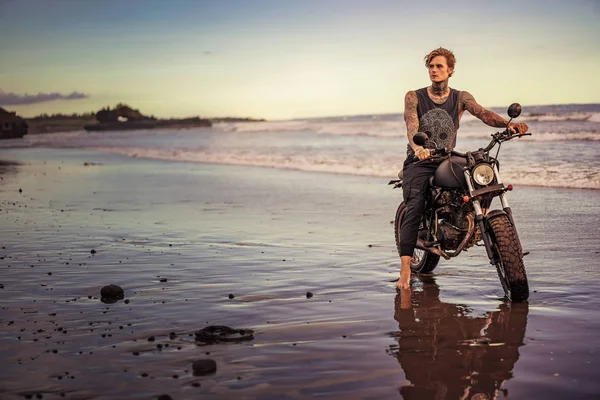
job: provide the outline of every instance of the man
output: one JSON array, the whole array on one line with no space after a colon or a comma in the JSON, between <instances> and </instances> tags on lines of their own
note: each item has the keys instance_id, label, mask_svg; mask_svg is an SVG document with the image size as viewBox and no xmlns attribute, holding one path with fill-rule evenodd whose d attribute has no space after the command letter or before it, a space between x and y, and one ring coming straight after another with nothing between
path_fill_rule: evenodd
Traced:
<instances>
[{"instance_id":1,"label":"man","mask_svg":"<svg viewBox=\"0 0 600 400\"><path fill-rule=\"evenodd\" d=\"M425 56L425 64L429 71L429 76L432 84L425 88L408 92L405 97L404 119L406 123L408 139L407 155L403 170L403 195L407 210L401 226L401 238L400 249L401 263L400 278L396 286L402 289L408 289L410 284L410 263L416 243L419 224L424 211L425 201L425 190L430 176L434 174L440 161L427 160L431 155L430 150L414 144L413 137L418 132L428 132L438 147L454 148L456 144L456 135L462 114L466 110L489 126L500 128L506 127L507 121L497 114L484 108L478 104L469 92L452 89L448 86L448 80L453 74L456 61L454 54L449 50L439 47ZM527 132L528 126L523 123L511 123L509 129L513 132ZM419 160L425 160L415 165L414 160L415 155Z\"/></svg>"}]
</instances>

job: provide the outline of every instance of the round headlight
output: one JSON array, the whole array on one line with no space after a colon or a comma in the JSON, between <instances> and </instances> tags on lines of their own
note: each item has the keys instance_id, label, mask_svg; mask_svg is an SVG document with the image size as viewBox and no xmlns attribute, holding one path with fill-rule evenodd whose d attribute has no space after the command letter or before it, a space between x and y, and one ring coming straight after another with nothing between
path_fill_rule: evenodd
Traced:
<instances>
[{"instance_id":1,"label":"round headlight","mask_svg":"<svg viewBox=\"0 0 600 400\"><path fill-rule=\"evenodd\" d=\"M473 173L473 178L476 183L483 186L489 185L492 181L494 177L494 172L492 168L487 164L480 164L474 168Z\"/></svg>"}]
</instances>

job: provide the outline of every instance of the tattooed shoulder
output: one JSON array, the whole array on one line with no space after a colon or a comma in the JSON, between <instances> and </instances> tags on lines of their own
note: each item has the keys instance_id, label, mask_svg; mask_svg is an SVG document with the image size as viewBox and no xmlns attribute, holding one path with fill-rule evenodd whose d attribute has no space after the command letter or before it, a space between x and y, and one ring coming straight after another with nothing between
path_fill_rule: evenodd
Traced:
<instances>
[{"instance_id":1,"label":"tattooed shoulder","mask_svg":"<svg viewBox=\"0 0 600 400\"><path fill-rule=\"evenodd\" d=\"M459 104L464 108L462 109L466 109L467 102L468 103L476 103L474 98L469 92L465 91L460 91L459 94Z\"/></svg>"},{"instance_id":2,"label":"tattooed shoulder","mask_svg":"<svg viewBox=\"0 0 600 400\"><path fill-rule=\"evenodd\" d=\"M463 110L467 110L472 114L476 116L480 115L484 110L476 101L470 93L466 91L461 91L459 95L459 103Z\"/></svg>"},{"instance_id":3,"label":"tattooed shoulder","mask_svg":"<svg viewBox=\"0 0 600 400\"><path fill-rule=\"evenodd\" d=\"M418 104L418 100L417 95L415 91L410 91L406 93L405 98L405 109L409 109L416 108Z\"/></svg>"}]
</instances>

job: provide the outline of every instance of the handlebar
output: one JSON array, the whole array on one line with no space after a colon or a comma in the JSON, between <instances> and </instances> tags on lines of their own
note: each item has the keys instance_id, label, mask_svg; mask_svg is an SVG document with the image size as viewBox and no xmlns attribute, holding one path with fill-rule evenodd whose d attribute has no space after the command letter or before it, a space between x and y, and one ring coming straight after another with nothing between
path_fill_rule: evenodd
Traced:
<instances>
[{"instance_id":1,"label":"handlebar","mask_svg":"<svg viewBox=\"0 0 600 400\"><path fill-rule=\"evenodd\" d=\"M436 148L432 149L428 149L430 150L430 157L427 158L423 160L419 160L418 156L413 156L413 160L414 162L430 160L432 158L438 156L443 157L449 155L453 155L466 158L467 157L466 153L463 153L445 148Z\"/></svg>"},{"instance_id":2,"label":"handlebar","mask_svg":"<svg viewBox=\"0 0 600 400\"><path fill-rule=\"evenodd\" d=\"M531 136L531 133L518 133L514 134L507 128L503 131L497 132L492 135L492 139L486 147L482 149L484 152L488 152L497 144L516 138L520 138L524 136ZM430 150L429 148L431 156L423 160L419 160L419 158L415 155L413 158L413 162L423 161L428 160L435 156L444 156L451 155L460 157L467 158L467 153L463 153L445 148L434 148Z\"/></svg>"}]
</instances>

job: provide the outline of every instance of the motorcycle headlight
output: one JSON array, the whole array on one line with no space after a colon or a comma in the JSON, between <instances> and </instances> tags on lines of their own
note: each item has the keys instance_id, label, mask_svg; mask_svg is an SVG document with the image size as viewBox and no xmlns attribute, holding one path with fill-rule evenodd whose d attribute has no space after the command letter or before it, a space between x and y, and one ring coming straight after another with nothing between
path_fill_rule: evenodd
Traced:
<instances>
[{"instance_id":1,"label":"motorcycle headlight","mask_svg":"<svg viewBox=\"0 0 600 400\"><path fill-rule=\"evenodd\" d=\"M474 168L472 176L475 182L480 185L485 186L490 184L493 180L494 176L494 172L492 168L487 164L480 164Z\"/></svg>"}]
</instances>

